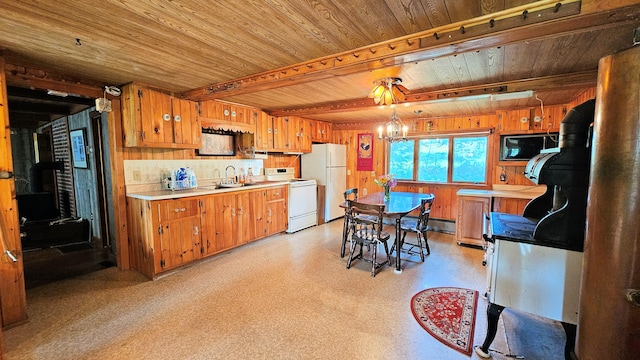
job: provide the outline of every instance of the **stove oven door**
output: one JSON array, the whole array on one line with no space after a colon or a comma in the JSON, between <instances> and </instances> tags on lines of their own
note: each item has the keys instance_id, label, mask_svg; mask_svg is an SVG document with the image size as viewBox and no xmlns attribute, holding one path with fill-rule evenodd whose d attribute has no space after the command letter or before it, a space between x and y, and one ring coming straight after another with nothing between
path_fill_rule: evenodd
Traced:
<instances>
[{"instance_id":1,"label":"stove oven door","mask_svg":"<svg viewBox=\"0 0 640 360\"><path fill-rule=\"evenodd\" d=\"M527 312L547 318L572 324L577 324L583 253L574 251L543 246L496 238L490 268L490 282L491 290L488 298L491 303Z\"/></svg>"},{"instance_id":2,"label":"stove oven door","mask_svg":"<svg viewBox=\"0 0 640 360\"><path fill-rule=\"evenodd\" d=\"M289 205L288 203L289 224L287 232L291 233L308 227L317 225L317 186L315 181L297 181L289 184Z\"/></svg>"}]
</instances>

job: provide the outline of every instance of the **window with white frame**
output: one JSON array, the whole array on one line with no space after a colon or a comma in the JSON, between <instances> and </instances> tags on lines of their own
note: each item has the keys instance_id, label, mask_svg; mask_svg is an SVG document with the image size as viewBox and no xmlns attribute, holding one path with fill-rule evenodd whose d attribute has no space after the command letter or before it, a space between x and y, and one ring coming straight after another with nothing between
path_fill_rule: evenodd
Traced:
<instances>
[{"instance_id":1,"label":"window with white frame","mask_svg":"<svg viewBox=\"0 0 640 360\"><path fill-rule=\"evenodd\" d=\"M417 138L391 143L389 147L389 171L397 180L407 180L437 183L470 183L483 184L487 182L488 142L488 134L476 135L452 134L450 135L440 135Z\"/></svg>"}]
</instances>

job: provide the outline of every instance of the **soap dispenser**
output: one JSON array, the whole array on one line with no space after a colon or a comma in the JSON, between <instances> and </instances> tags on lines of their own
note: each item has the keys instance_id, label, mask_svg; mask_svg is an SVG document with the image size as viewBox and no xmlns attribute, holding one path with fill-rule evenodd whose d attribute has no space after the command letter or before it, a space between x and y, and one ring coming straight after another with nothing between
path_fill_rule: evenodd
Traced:
<instances>
[{"instance_id":1,"label":"soap dispenser","mask_svg":"<svg viewBox=\"0 0 640 360\"><path fill-rule=\"evenodd\" d=\"M253 172L251 167L248 168L248 169L246 182L252 184L250 183L254 183Z\"/></svg>"},{"instance_id":2,"label":"soap dispenser","mask_svg":"<svg viewBox=\"0 0 640 360\"><path fill-rule=\"evenodd\" d=\"M243 184L245 183L246 179L245 171L244 168L240 168L238 179L238 183Z\"/></svg>"}]
</instances>

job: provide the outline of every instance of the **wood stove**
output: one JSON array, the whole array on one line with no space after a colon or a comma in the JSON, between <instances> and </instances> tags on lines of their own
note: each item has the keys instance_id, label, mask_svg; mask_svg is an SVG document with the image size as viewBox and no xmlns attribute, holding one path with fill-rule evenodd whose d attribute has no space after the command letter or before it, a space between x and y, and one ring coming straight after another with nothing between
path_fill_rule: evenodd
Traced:
<instances>
[{"instance_id":1,"label":"wood stove","mask_svg":"<svg viewBox=\"0 0 640 360\"><path fill-rule=\"evenodd\" d=\"M570 110L560 125L559 147L542 151L528 162L524 175L535 184L544 184L547 188L545 193L529 202L521 215L492 212L485 227L489 233L483 235L487 245L487 265L488 331L483 345L475 348L480 357L490 358L489 347L496 334L499 317L506 306L562 322L567 335L565 357L569 360L574 346L579 305L579 298L584 244L591 147L590 142L596 100L590 100Z\"/></svg>"}]
</instances>

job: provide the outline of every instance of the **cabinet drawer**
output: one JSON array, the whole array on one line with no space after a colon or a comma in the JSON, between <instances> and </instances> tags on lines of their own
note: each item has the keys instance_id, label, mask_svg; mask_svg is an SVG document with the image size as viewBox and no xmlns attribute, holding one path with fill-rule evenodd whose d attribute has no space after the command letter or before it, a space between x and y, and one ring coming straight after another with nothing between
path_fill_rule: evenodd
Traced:
<instances>
[{"instance_id":1,"label":"cabinet drawer","mask_svg":"<svg viewBox=\"0 0 640 360\"><path fill-rule=\"evenodd\" d=\"M277 200L281 199L285 199L286 191L285 187L275 187L273 188L269 188L265 191L267 191L267 201Z\"/></svg>"},{"instance_id":2,"label":"cabinet drawer","mask_svg":"<svg viewBox=\"0 0 640 360\"><path fill-rule=\"evenodd\" d=\"M177 199L173 200L165 200L159 202L159 220L161 221L181 218L193 216L197 215L199 208L197 199Z\"/></svg>"}]
</instances>

